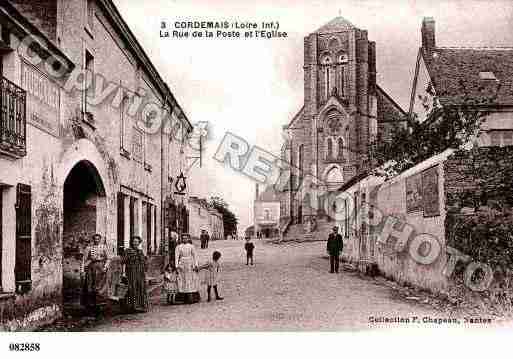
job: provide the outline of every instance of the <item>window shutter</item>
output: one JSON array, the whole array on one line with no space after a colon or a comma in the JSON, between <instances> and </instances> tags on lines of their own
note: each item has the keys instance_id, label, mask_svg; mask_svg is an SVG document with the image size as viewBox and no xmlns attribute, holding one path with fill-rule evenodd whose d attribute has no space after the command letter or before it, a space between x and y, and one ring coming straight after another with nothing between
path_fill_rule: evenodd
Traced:
<instances>
[{"instance_id":1,"label":"window shutter","mask_svg":"<svg viewBox=\"0 0 513 359\"><path fill-rule=\"evenodd\" d=\"M125 225L124 200L125 196L120 192L118 192L117 201L118 206L117 211L118 218L117 219L117 254L122 255L124 251L124 242L125 232L124 234Z\"/></svg>"},{"instance_id":2,"label":"window shutter","mask_svg":"<svg viewBox=\"0 0 513 359\"><path fill-rule=\"evenodd\" d=\"M147 249L147 253L148 255L153 254L152 248L151 231L152 233L151 226L151 204L149 203L143 202L143 215L146 216L146 235Z\"/></svg>"},{"instance_id":3,"label":"window shutter","mask_svg":"<svg viewBox=\"0 0 513 359\"><path fill-rule=\"evenodd\" d=\"M18 292L26 292L30 290L31 272L31 262L32 258L31 251L31 186L23 184L18 184L17 187L16 212L16 248L15 271L16 288Z\"/></svg>"}]
</instances>

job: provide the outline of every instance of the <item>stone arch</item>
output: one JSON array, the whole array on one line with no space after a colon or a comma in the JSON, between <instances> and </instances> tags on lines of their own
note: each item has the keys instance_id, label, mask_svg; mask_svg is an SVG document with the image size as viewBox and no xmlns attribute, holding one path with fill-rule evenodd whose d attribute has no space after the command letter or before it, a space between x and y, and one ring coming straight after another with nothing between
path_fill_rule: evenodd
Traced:
<instances>
[{"instance_id":1,"label":"stone arch","mask_svg":"<svg viewBox=\"0 0 513 359\"><path fill-rule=\"evenodd\" d=\"M106 241L104 222L108 216L106 194L104 183L95 165L90 160L79 160L69 171L63 183L63 236L62 241L63 253L62 264L63 286L63 299L68 308L80 305L81 291L83 287L81 279L84 268L82 266L86 249L91 243L92 236L96 233L101 233Z\"/></svg>"},{"instance_id":2,"label":"stone arch","mask_svg":"<svg viewBox=\"0 0 513 359\"><path fill-rule=\"evenodd\" d=\"M343 169L340 165L336 164L331 164L326 167L324 171L322 176L323 180L326 184L328 187L328 189L333 189L337 188L341 185L342 185L344 181L343 174Z\"/></svg>"},{"instance_id":3,"label":"stone arch","mask_svg":"<svg viewBox=\"0 0 513 359\"><path fill-rule=\"evenodd\" d=\"M74 167L81 161L87 161L90 165L94 167L102 181L105 194L107 197L113 194L112 189L104 159L92 141L84 138L75 142L65 151L61 157L59 166L58 166L56 175L59 188L63 188L64 182Z\"/></svg>"}]
</instances>

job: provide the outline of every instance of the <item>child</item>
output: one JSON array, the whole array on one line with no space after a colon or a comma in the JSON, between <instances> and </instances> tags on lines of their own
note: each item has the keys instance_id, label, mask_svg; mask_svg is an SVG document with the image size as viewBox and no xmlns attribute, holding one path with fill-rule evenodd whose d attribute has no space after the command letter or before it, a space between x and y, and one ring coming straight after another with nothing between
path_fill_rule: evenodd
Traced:
<instances>
[{"instance_id":1,"label":"child","mask_svg":"<svg viewBox=\"0 0 513 359\"><path fill-rule=\"evenodd\" d=\"M174 304L175 298L178 288L178 274L176 268L170 264L168 264L165 269L164 274L164 290L167 295L167 304Z\"/></svg>"},{"instance_id":2,"label":"child","mask_svg":"<svg viewBox=\"0 0 513 359\"><path fill-rule=\"evenodd\" d=\"M208 270L206 281L207 285L207 294L208 296L207 301L210 302L211 300L211 289L213 286L216 300L223 300L224 298L219 296L218 290L218 286L221 269L219 261L221 257L221 253L218 251L214 251L212 258L212 261L210 261L206 264L200 267L199 266L199 270L204 269Z\"/></svg>"},{"instance_id":3,"label":"child","mask_svg":"<svg viewBox=\"0 0 513 359\"><path fill-rule=\"evenodd\" d=\"M249 265L250 260L251 261L251 265L253 265L253 251L255 246L254 245L251 241L251 238L247 236L245 246L247 261L246 265Z\"/></svg>"}]
</instances>

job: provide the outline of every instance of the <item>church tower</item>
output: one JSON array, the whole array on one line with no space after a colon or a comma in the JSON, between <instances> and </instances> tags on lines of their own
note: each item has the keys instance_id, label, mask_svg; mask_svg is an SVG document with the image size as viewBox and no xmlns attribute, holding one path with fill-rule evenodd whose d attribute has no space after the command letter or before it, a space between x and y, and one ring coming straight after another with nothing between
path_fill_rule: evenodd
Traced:
<instances>
[{"instance_id":1,"label":"church tower","mask_svg":"<svg viewBox=\"0 0 513 359\"><path fill-rule=\"evenodd\" d=\"M357 175L367 170L369 166L368 148L373 136L377 134L376 60L375 43L368 41L367 31L359 29L342 17L337 17L314 32L304 38L304 106L284 128L288 138L282 149L282 158L297 169L288 188L281 197L282 216L291 218L291 223L302 224L303 218L315 216L319 214L302 201L295 191L305 174L310 174L321 181L330 190L337 189Z\"/></svg>"},{"instance_id":2,"label":"church tower","mask_svg":"<svg viewBox=\"0 0 513 359\"><path fill-rule=\"evenodd\" d=\"M304 39L304 109L303 118L312 124L311 142L314 148L311 166L314 175L326 183L332 189L338 188L353 177L365 170L368 165L368 149L371 135L371 129L376 127L376 76L375 43L368 41L367 31L358 29L343 17L337 17Z\"/></svg>"}]
</instances>

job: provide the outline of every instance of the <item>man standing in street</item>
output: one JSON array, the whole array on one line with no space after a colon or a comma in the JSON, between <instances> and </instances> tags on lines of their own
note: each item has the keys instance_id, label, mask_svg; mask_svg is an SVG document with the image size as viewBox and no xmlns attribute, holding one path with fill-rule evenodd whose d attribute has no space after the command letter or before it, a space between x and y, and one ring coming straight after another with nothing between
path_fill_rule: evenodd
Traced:
<instances>
[{"instance_id":1,"label":"man standing in street","mask_svg":"<svg viewBox=\"0 0 513 359\"><path fill-rule=\"evenodd\" d=\"M330 273L339 273L339 259L340 253L343 249L343 245L342 236L338 232L338 226L333 226L333 232L329 234L327 245L327 250L329 254L330 260Z\"/></svg>"},{"instance_id":2,"label":"man standing in street","mask_svg":"<svg viewBox=\"0 0 513 359\"><path fill-rule=\"evenodd\" d=\"M208 244L208 235L206 231L207 230L202 229L201 232L200 237L201 249L206 249Z\"/></svg>"}]
</instances>

